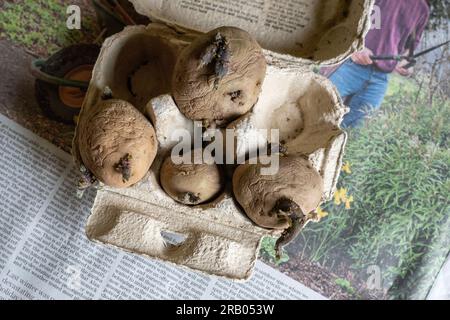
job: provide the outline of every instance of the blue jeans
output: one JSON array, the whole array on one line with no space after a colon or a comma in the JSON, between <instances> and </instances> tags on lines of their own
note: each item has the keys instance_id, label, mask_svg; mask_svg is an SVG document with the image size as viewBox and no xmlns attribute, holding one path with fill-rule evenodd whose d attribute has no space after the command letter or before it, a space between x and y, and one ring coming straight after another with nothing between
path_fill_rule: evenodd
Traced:
<instances>
[{"instance_id":1,"label":"blue jeans","mask_svg":"<svg viewBox=\"0 0 450 320\"><path fill-rule=\"evenodd\" d=\"M360 125L367 114L379 108L385 96L389 80L390 74L380 71L374 66L364 66L354 63L350 58L332 74L329 79L333 82L337 89L343 99L349 99L351 100L347 103L351 111L344 117L343 127L356 127Z\"/></svg>"}]
</instances>

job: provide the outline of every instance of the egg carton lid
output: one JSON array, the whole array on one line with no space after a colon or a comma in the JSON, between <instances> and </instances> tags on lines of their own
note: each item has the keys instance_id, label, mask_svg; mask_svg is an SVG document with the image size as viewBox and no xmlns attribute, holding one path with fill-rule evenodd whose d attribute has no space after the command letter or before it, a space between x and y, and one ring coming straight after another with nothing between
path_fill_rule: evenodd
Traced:
<instances>
[{"instance_id":1,"label":"egg carton lid","mask_svg":"<svg viewBox=\"0 0 450 320\"><path fill-rule=\"evenodd\" d=\"M260 44L266 51L266 57L272 65L288 68L293 68L306 65L333 65L342 62L354 52L364 48L364 38L370 27L374 0L259 0L255 1L235 0L222 1L202 0L131 0L137 12L156 22L162 22L182 32L185 29L206 32L221 26L233 26L241 28L249 32Z\"/></svg>"}]
</instances>

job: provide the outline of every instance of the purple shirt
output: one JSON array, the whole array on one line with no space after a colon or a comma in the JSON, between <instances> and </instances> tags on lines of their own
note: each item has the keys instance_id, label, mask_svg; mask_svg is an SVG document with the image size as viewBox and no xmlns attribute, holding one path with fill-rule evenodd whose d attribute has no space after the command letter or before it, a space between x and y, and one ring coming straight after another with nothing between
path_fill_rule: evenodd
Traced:
<instances>
[{"instance_id":1,"label":"purple shirt","mask_svg":"<svg viewBox=\"0 0 450 320\"><path fill-rule=\"evenodd\" d=\"M367 35L365 41L366 47L373 51L374 55L400 55L405 53L408 40L415 32L415 43L414 48L418 45L429 18L430 10L426 0L377 0L375 4L380 8L381 17L381 29L372 29ZM391 73L395 68L398 62L389 60L387 61L375 61L374 65L384 72Z\"/></svg>"}]
</instances>

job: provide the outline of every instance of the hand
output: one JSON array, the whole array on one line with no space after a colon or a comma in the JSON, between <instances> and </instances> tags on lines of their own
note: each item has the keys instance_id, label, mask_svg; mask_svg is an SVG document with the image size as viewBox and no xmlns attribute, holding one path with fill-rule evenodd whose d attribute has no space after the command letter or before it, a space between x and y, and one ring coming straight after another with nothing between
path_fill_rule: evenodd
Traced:
<instances>
[{"instance_id":1,"label":"hand","mask_svg":"<svg viewBox=\"0 0 450 320\"><path fill-rule=\"evenodd\" d=\"M395 69L396 72L402 76L407 77L411 76L413 72L411 69L406 69L402 67L398 66Z\"/></svg>"},{"instance_id":2,"label":"hand","mask_svg":"<svg viewBox=\"0 0 450 320\"><path fill-rule=\"evenodd\" d=\"M403 60L396 66L395 71L402 76L407 77L412 75L414 70L413 68L409 68L407 69L403 67L409 63L405 60Z\"/></svg>"},{"instance_id":3,"label":"hand","mask_svg":"<svg viewBox=\"0 0 450 320\"><path fill-rule=\"evenodd\" d=\"M362 65L370 65L374 63L370 57L373 55L373 52L369 49L366 48L361 51L354 53L351 57L352 61L357 64Z\"/></svg>"}]
</instances>

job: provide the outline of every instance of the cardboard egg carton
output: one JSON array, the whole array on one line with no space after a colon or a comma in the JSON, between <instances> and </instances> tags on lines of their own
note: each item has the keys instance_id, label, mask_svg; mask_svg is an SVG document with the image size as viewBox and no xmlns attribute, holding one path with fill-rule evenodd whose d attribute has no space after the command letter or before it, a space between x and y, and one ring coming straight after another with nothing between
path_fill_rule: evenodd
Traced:
<instances>
[{"instance_id":1,"label":"cardboard egg carton","mask_svg":"<svg viewBox=\"0 0 450 320\"><path fill-rule=\"evenodd\" d=\"M253 110L232 124L241 129L236 141L243 141L256 129L280 129L280 139L284 140L289 153L307 155L324 180L323 202L332 198L339 175L347 134L339 127L346 110L331 82L312 71L312 66L333 64L341 61L363 46L363 38L368 29L372 2L367 0L263 1L253 3L231 0L227 2L179 0L173 1L149 0L132 0L138 13L149 16L153 22L148 26L131 26L106 40L94 68L92 78L79 120L83 121L101 99L107 89L113 93L113 97L129 101L151 119L155 127L159 145L157 158L146 177L136 185L127 189L116 189L105 186L99 188L86 228L86 234L91 240L145 256L162 260L202 272L237 280L244 280L250 278L258 253L261 239L265 236L279 236L279 231L263 229L255 225L236 204L230 192L226 192L212 203L205 206L189 207L175 202L162 189L159 182L159 167L176 142L171 140L171 134L176 128L192 130L193 123L181 114L171 96L170 80L176 60L181 50L200 34L223 25L237 26L249 31L262 45L268 64L267 73L259 100ZM81 163L77 145L78 133L74 140L73 154L76 162ZM282 17L276 18L279 12L286 12Z\"/></svg>"}]
</instances>

